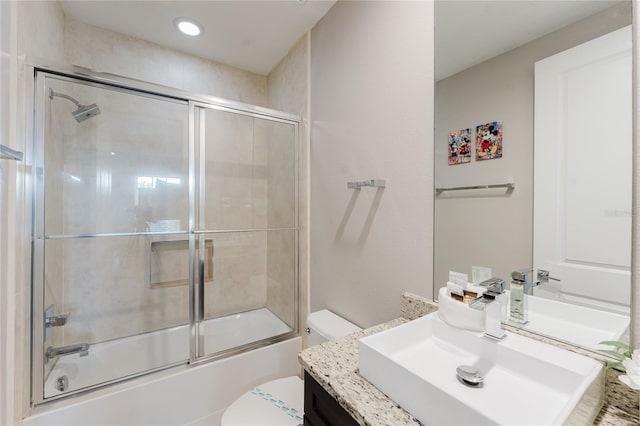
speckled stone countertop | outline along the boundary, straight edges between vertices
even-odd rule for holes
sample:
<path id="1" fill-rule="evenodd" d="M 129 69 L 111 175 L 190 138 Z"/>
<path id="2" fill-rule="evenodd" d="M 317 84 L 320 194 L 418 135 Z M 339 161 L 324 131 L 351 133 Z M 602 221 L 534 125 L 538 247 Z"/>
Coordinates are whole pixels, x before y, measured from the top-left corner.
<path id="1" fill-rule="evenodd" d="M 401 300 L 402 317 L 352 334 L 343 338 L 306 349 L 299 354 L 299 360 L 304 369 L 360 424 L 366 426 L 419 426 L 420 422 L 413 417 L 358 374 L 359 339 L 397 326 L 437 310 L 437 304 L 420 297 L 406 293 Z M 638 393 L 621 384 L 617 386 L 617 373 L 609 370 L 606 377 L 606 396 L 605 403 L 594 424 L 599 426 L 628 425 L 640 425 L 640 413 L 638 413 Z"/>

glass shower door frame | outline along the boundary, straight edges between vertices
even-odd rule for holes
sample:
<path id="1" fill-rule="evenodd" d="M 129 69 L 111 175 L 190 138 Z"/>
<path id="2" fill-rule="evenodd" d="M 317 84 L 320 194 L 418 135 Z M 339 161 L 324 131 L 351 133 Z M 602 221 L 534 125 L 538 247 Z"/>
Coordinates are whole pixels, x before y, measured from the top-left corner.
<path id="1" fill-rule="evenodd" d="M 205 102 L 190 101 L 190 123 L 191 129 L 189 134 L 193 144 L 194 155 L 189 158 L 194 161 L 194 167 L 190 168 L 190 183 L 193 183 L 194 211 L 190 219 L 190 233 L 194 240 L 194 248 L 197 244 L 197 259 L 192 263 L 194 279 L 190 301 L 193 305 L 190 312 L 194 317 L 192 323 L 191 357 L 190 364 L 206 362 L 242 352 L 248 348 L 276 343 L 298 334 L 300 329 L 299 308 L 299 147 L 300 140 L 299 122 L 276 116 L 272 116 L 256 111 L 237 108 Z M 294 223 L 293 227 L 226 229 L 196 229 L 196 225 L 203 221 L 204 211 L 205 187 L 204 182 L 205 176 L 204 169 L 206 141 L 206 122 L 205 113 L 208 109 L 232 113 L 254 118 L 294 125 Z M 291 332 L 269 338 L 238 347 L 206 355 L 204 349 L 204 341 L 200 328 L 205 319 L 205 285 L 204 281 L 205 247 L 205 235 L 260 232 L 269 232 L 272 231 L 293 231 L 295 244 L 294 253 L 294 326 Z"/>
<path id="2" fill-rule="evenodd" d="M 89 79 L 85 75 L 77 76 L 69 73 L 59 72 L 32 67 L 34 77 L 33 96 L 34 115 L 32 139 L 33 143 L 30 149 L 33 170 L 32 183 L 27 189 L 31 194 L 31 228 L 30 233 L 32 242 L 31 261 L 31 286 L 32 290 L 31 309 L 31 405 L 37 405 L 62 399 L 136 377 L 187 363 L 188 359 L 119 378 L 114 379 L 76 390 L 49 397 L 44 396 L 44 385 L 46 377 L 45 362 L 45 344 L 46 330 L 44 326 L 46 314 L 44 310 L 45 306 L 45 241 L 49 239 L 87 239 L 97 237 L 117 238 L 150 235 L 186 235 L 185 231 L 155 233 L 151 232 L 95 233 L 71 235 L 45 235 L 45 150 L 46 100 L 49 96 L 46 91 L 47 79 L 51 79 L 84 85 L 91 87 L 113 90 L 120 93 L 182 104 L 188 107 L 188 100 L 176 97 L 106 82 Z"/>
<path id="3" fill-rule="evenodd" d="M 27 137 L 31 136 L 33 143 L 26 151 L 28 161 L 32 169 L 32 176 L 27 176 L 26 199 L 31 200 L 31 219 L 28 232 L 32 237 L 31 264 L 31 370 L 31 405 L 35 406 L 63 399 L 180 365 L 203 363 L 297 336 L 300 330 L 299 307 L 299 168 L 300 118 L 289 114 L 217 98 L 195 94 L 142 82 L 92 72 L 82 69 L 62 70 L 46 67 L 28 66 L 26 72 L 34 77 L 27 81 L 27 92 L 32 93 L 33 111 L 32 130 L 27 131 Z M 107 88 L 132 94 L 186 103 L 188 107 L 188 197 L 189 295 L 189 358 L 179 362 L 46 398 L 43 391 L 45 379 L 44 357 L 45 335 L 43 306 L 44 302 L 44 198 L 44 159 L 45 99 L 45 80 L 48 76 L 97 87 Z M 294 226 L 287 228 L 271 228 L 244 230 L 218 230 L 202 231 L 196 230 L 197 202 L 200 196 L 197 192 L 197 163 L 204 148 L 203 133 L 196 139 L 196 120 L 203 130 L 204 121 L 197 119 L 196 114 L 204 114 L 205 109 L 213 109 L 294 125 Z M 204 239 L 199 236 L 206 233 L 271 231 L 290 230 L 294 232 L 294 324 L 290 332 L 213 354 L 205 355 L 199 336 L 200 325 L 204 319 L 204 276 L 200 272 L 204 264 Z"/>

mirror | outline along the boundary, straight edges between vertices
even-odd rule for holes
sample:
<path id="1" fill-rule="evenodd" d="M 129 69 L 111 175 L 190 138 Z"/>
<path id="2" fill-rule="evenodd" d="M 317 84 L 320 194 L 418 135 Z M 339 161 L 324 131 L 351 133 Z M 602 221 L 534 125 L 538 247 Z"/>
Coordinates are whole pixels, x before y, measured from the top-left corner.
<path id="1" fill-rule="evenodd" d="M 617 158 L 609 150 L 591 151 L 575 143 L 582 142 L 586 134 L 598 132 L 595 122 L 607 120 L 608 108 L 601 112 L 591 109 L 592 118 L 582 123 L 573 120 L 577 115 L 564 109 L 555 115 L 539 93 L 542 83 L 535 78 L 544 74 L 539 65 L 558 60 L 547 59 L 631 26 L 631 1 L 526 1 L 436 1 L 435 167 L 434 298 L 438 299 L 440 287 L 446 287 L 449 271 L 465 272 L 472 282 L 472 266 L 490 267 L 492 276 L 503 278 L 509 287 L 513 270 L 533 269 L 526 279 L 539 286 L 532 288 L 533 297 L 529 297 L 529 321 L 523 328 L 593 350 L 606 348 L 597 344 L 602 340 L 628 340 L 630 300 L 631 160 L 630 57 L 628 64 L 629 85 L 627 89 L 629 100 L 627 122 L 611 124 L 617 129 L 623 127 L 628 137 L 618 149 L 627 150 L 611 164 L 612 170 L 628 169 L 628 177 L 605 171 L 607 158 Z M 561 124 L 561 131 L 571 130 L 576 135 L 570 148 L 540 145 L 540 140 L 556 140 L 544 133 L 550 126 L 540 121 L 544 113 L 553 117 L 564 114 L 572 116 L 571 128 Z M 621 187 L 622 202 L 607 199 L 612 187 L 589 187 L 585 185 L 610 176 Z M 556 173 L 560 180 L 550 184 L 558 193 L 543 188 L 541 182 Z M 561 227 L 539 223 L 543 212 L 557 219 Z M 563 257 L 562 261 L 546 258 L 540 254 L 542 246 Z M 593 247 L 603 247 L 606 261 L 586 251 Z M 580 273 L 556 266 L 581 262 Z M 571 98 L 573 104 L 594 106 L 600 102 Z M 588 88 L 607 85 L 590 83 L 573 92 L 586 93 Z M 593 211 L 600 212 L 595 222 L 592 226 L 587 220 Z M 614 273 L 614 279 L 595 270 L 600 267 Z M 566 71 L 556 71 L 556 78 L 560 73 L 567 82 Z M 631 45 L 631 32 L 627 29 L 627 43 Z M 588 199 L 591 206 L 578 207 Z M 597 283 L 587 285 L 588 278 Z M 559 241 L 557 236 L 570 237 Z M 555 159 L 558 154 L 567 158 Z"/>

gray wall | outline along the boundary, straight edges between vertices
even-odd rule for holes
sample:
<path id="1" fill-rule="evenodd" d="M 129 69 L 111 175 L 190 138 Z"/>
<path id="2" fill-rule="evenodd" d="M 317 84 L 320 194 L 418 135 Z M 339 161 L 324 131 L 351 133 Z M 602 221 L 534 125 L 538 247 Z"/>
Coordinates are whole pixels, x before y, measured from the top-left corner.
<path id="1" fill-rule="evenodd" d="M 512 270 L 532 266 L 533 208 L 533 141 L 534 99 L 534 62 L 630 24 L 631 18 L 630 3 L 621 3 L 601 13 L 571 25 L 436 83 L 435 96 L 435 186 L 447 187 L 516 182 L 516 191 L 509 197 L 500 197 L 462 196 L 453 194 L 437 197 L 435 205 L 435 237 L 434 242 L 435 288 L 446 285 L 448 270 L 454 270 L 471 274 L 471 265 L 492 267 L 494 276 L 509 278 Z M 465 128 L 472 128 L 472 137 L 475 137 L 475 126 L 495 120 L 503 120 L 503 158 L 467 164 L 449 166 L 447 162 L 447 136 L 449 132 Z M 482 195 L 505 193 L 493 190 Z"/>
<path id="2" fill-rule="evenodd" d="M 362 326 L 369 326 L 399 316 L 400 295 L 406 290 L 430 297 L 432 272 L 433 80 L 433 4 L 429 2 L 338 2 L 311 32 L 311 311 L 327 308 Z M 386 189 L 365 188 L 360 190 L 347 190 L 347 181 L 371 179 L 387 179 Z"/>

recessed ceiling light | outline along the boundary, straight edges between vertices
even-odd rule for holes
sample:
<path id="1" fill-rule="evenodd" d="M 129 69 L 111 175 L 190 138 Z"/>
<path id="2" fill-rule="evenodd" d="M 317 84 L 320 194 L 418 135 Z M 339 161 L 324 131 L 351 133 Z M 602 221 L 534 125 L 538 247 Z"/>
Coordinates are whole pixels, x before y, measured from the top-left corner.
<path id="1" fill-rule="evenodd" d="M 187 18 L 175 18 L 174 23 L 179 30 L 183 33 L 190 36 L 196 36 L 200 35 L 203 31 L 201 26 L 197 23 L 191 19 Z"/>

